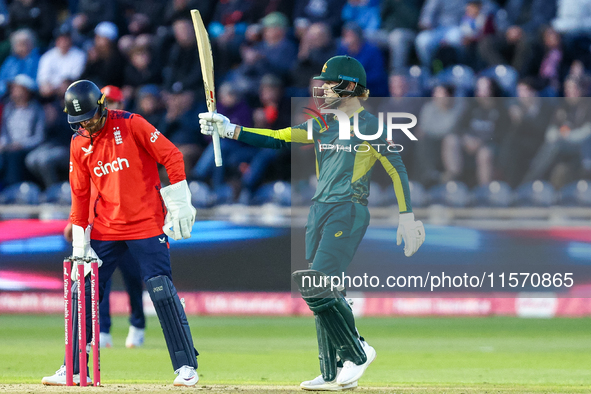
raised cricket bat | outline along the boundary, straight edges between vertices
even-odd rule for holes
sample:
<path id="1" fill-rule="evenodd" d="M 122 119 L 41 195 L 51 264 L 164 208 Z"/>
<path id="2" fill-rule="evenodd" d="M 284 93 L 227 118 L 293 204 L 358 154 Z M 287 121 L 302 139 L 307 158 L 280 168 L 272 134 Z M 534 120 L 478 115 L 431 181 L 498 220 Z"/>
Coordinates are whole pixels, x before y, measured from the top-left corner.
<path id="1" fill-rule="evenodd" d="M 201 67 L 205 91 L 207 107 L 209 112 L 216 112 L 216 103 L 213 66 L 213 60 L 211 46 L 208 34 L 198 10 L 190 10 L 196 36 Z M 212 136 L 215 158 L 216 167 L 222 166 L 222 160 L 219 137 L 219 133 L 213 133 Z"/>

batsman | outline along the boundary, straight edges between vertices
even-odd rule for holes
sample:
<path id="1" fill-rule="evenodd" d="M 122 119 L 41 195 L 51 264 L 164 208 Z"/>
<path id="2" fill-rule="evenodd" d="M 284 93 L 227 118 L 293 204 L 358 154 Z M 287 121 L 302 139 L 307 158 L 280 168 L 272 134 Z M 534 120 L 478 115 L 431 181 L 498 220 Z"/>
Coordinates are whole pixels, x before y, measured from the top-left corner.
<path id="1" fill-rule="evenodd" d="M 190 237 L 197 210 L 191 205 L 191 194 L 186 180 L 182 153 L 164 136 L 140 115 L 120 110 L 108 109 L 105 102 L 105 96 L 92 81 L 80 80 L 70 85 L 65 93 L 65 110 L 71 128 L 75 131 L 70 144 L 70 183 L 72 194 L 72 206 L 71 215 L 74 257 L 91 257 L 99 259 L 99 299 L 102 300 L 106 284 L 118 265 L 138 266 L 159 318 L 175 373 L 179 374 L 174 381 L 174 386 L 193 386 L 198 382 L 196 352 L 185 313 L 172 281 L 168 236 L 176 240 Z M 87 344 L 91 334 L 90 281 L 87 275 L 90 269 L 85 267 L 85 282 L 87 311 L 86 322 L 78 322 L 74 315 L 73 332 L 77 331 L 77 324 L 87 324 Z M 66 366 L 62 366 L 54 375 L 42 378 L 44 385 L 66 385 Z M 160 162 L 166 169 L 172 185 L 161 187 L 157 165 Z M 79 383 L 77 342 L 75 338 L 74 343 L 74 382 Z M 96 188 L 98 195 L 91 205 L 91 182 Z M 94 212 L 93 225 L 88 225 L 89 209 L 92 205 Z M 72 292 L 76 304 L 78 291 L 74 284 Z"/>
<path id="2" fill-rule="evenodd" d="M 353 134 L 349 140 L 339 139 L 339 122 L 335 114 L 325 114 L 321 122 L 313 122 L 313 138 L 308 140 L 307 123 L 278 130 L 247 128 L 230 123 L 229 118 L 217 113 L 209 112 L 199 114 L 202 133 L 208 135 L 216 133 L 223 138 L 232 138 L 255 146 L 267 148 L 288 148 L 292 143 L 315 144 L 317 187 L 306 225 L 306 257 L 311 268 L 294 272 L 292 275 L 304 299 L 315 316 L 321 375 L 312 380 L 302 382 L 300 386 L 306 390 L 338 391 L 357 387 L 358 381 L 376 356 L 376 352 L 358 332 L 350 306 L 344 297 L 346 289 L 332 289 L 330 281 L 322 281 L 327 276 L 339 276 L 345 272 L 366 232 L 370 218 L 367 202 L 371 172 L 375 163 L 379 161 L 391 177 L 400 212 L 397 239 L 398 246 L 404 239 L 404 254 L 409 257 L 417 251 L 426 238 L 423 223 L 415 220 L 411 205 L 407 172 L 399 153 L 386 149 L 376 150 L 375 146 L 389 146 L 385 138 L 368 142 Z M 347 114 L 351 128 L 357 113 L 359 133 L 363 135 L 375 135 L 379 129 L 378 119 L 363 108 L 362 103 L 370 96 L 366 84 L 366 73 L 360 62 L 350 56 L 335 56 L 326 62 L 320 75 L 313 78 L 323 81 L 323 85 L 314 89 L 313 96 L 318 109 L 337 109 Z M 357 149 L 323 149 L 324 146 L 351 146 Z"/>

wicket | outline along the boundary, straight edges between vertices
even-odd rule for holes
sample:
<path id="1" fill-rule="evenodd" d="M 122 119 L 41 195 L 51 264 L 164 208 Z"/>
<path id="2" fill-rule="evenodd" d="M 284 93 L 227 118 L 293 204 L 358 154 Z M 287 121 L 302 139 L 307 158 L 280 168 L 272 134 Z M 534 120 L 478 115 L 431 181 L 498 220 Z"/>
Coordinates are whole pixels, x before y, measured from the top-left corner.
<path id="1" fill-rule="evenodd" d="M 73 386 L 73 322 L 72 315 L 73 311 L 72 302 L 71 280 L 70 282 L 72 263 L 77 264 L 77 273 L 76 277 L 78 292 L 77 312 L 78 316 L 78 344 L 79 366 L 80 386 L 87 386 L 87 371 L 86 312 L 84 270 L 84 263 L 90 264 L 91 321 L 92 335 L 91 341 L 93 360 L 93 382 L 94 386 L 100 386 L 100 351 L 99 331 L 100 329 L 99 320 L 98 273 L 98 262 L 94 259 L 69 257 L 64 260 L 63 265 L 65 337 L 66 386 Z"/>

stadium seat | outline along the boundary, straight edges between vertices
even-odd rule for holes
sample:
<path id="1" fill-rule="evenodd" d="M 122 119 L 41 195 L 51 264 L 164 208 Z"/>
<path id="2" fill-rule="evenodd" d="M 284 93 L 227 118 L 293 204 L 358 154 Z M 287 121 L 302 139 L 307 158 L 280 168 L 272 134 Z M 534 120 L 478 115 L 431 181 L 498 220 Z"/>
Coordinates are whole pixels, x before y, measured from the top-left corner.
<path id="1" fill-rule="evenodd" d="M 513 192 L 510 186 L 504 182 L 494 181 L 486 185 L 476 187 L 473 192 L 474 201 L 474 205 L 482 207 L 506 207 L 510 206 L 512 202 Z"/>
<path id="2" fill-rule="evenodd" d="M 229 184 L 225 184 L 215 188 L 213 191 L 213 196 L 215 200 L 215 205 L 232 204 L 234 201 L 234 190 Z"/>
<path id="3" fill-rule="evenodd" d="M 418 208 L 427 206 L 429 202 L 429 195 L 421 183 L 413 181 L 409 181 L 409 186 L 411 198 L 412 208 Z"/>
<path id="4" fill-rule="evenodd" d="M 430 196 L 430 200 L 432 204 L 439 204 L 454 207 L 465 207 L 469 205 L 471 201 L 471 194 L 468 188 L 464 183 L 455 181 L 450 181 L 444 184 L 432 187 L 429 192 Z"/>
<path id="5" fill-rule="evenodd" d="M 560 197 L 559 201 L 560 205 L 569 206 L 584 206 L 586 207 L 591 206 L 591 182 L 586 180 L 579 180 L 563 187 L 560 191 Z"/>
<path id="6" fill-rule="evenodd" d="M 191 192 L 192 198 L 192 203 L 194 207 L 199 208 L 208 208 L 212 207 L 215 203 L 215 196 L 208 185 L 202 182 L 196 181 L 191 181 L 189 184 L 189 188 Z"/>
<path id="7" fill-rule="evenodd" d="M 556 199 L 556 192 L 553 186 L 547 181 L 536 180 L 519 186 L 515 192 L 514 197 L 514 205 L 519 206 L 547 207 L 555 203 Z"/>
<path id="8" fill-rule="evenodd" d="M 307 180 L 301 180 L 297 182 L 296 181 L 295 186 L 292 190 L 292 206 L 309 206 L 313 197 L 315 193 L 315 189 Z"/>
<path id="9" fill-rule="evenodd" d="M 58 183 L 51 186 L 42 194 L 41 199 L 42 202 L 47 203 L 63 205 L 71 205 L 72 200 L 71 197 L 71 191 L 70 187 L 69 182 L 65 182 L 61 183 Z"/>
<path id="10" fill-rule="evenodd" d="M 429 83 L 430 75 L 429 71 L 427 67 L 422 67 L 415 65 L 409 68 L 406 75 L 408 79 L 408 96 L 413 97 L 423 97 L 426 93 L 427 88 Z"/>
<path id="11" fill-rule="evenodd" d="M 36 184 L 28 182 L 24 182 L 16 184 L 7 187 L 0 195 L 0 204 L 17 204 L 34 205 L 39 204 L 41 191 L 39 187 Z"/>
<path id="12" fill-rule="evenodd" d="M 273 203 L 285 206 L 291 206 L 291 185 L 287 182 L 279 181 L 262 185 L 255 193 L 252 199 L 252 204 L 256 205 L 260 205 L 268 203 Z"/>
<path id="13" fill-rule="evenodd" d="M 516 88 L 519 76 L 518 72 L 512 67 L 507 65 L 498 65 L 486 69 L 480 72 L 478 76 L 482 76 L 491 78 L 495 80 L 506 96 L 512 97 L 516 97 Z"/>
<path id="14" fill-rule="evenodd" d="M 473 90 L 475 81 L 475 75 L 473 70 L 469 67 L 462 65 L 455 65 L 445 69 L 435 76 L 431 81 L 431 87 L 440 84 L 445 84 L 454 86 L 456 90 L 455 96 L 460 97 L 466 97 L 470 95 Z"/>
<path id="15" fill-rule="evenodd" d="M 378 183 L 374 182 L 370 182 L 369 189 L 370 193 L 368 199 L 368 207 L 378 207 L 384 205 L 385 201 L 384 194 L 381 187 Z"/>

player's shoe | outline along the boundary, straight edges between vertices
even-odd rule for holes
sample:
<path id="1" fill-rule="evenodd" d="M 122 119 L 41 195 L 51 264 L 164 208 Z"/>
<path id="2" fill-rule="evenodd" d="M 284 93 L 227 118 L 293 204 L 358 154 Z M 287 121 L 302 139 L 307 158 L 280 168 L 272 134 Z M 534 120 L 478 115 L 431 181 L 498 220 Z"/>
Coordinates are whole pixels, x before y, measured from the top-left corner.
<path id="1" fill-rule="evenodd" d="M 183 366 L 174 372 L 179 375 L 174 379 L 174 386 L 193 386 L 199 381 L 199 377 L 194 368 L 186 365 Z"/>
<path id="2" fill-rule="evenodd" d="M 101 331 L 99 336 L 100 344 L 100 348 L 109 348 L 113 347 L 113 340 L 111 334 L 102 332 Z"/>
<path id="3" fill-rule="evenodd" d="M 63 364 L 56 372 L 54 375 L 42 378 L 42 384 L 46 385 L 55 386 L 66 386 L 66 368 Z M 80 381 L 80 377 L 78 373 L 73 376 L 73 384 L 79 385 Z M 92 385 L 92 381 L 88 375 L 87 378 L 87 385 Z"/>
<path id="4" fill-rule="evenodd" d="M 328 382 L 324 380 L 322 375 L 320 375 L 312 380 L 302 382 L 300 385 L 301 388 L 305 390 L 316 391 L 338 391 L 352 389 L 356 388 L 359 382 L 355 381 L 346 385 L 339 385 L 336 381 Z"/>
<path id="5" fill-rule="evenodd" d="M 366 354 L 367 358 L 366 362 L 360 365 L 357 365 L 350 361 L 346 361 L 343 363 L 343 367 L 340 374 L 337 377 L 336 382 L 340 385 L 346 385 L 359 380 L 369 365 L 373 362 L 376 357 L 376 353 L 375 349 L 364 341 L 361 341 L 362 346 Z"/>
<path id="6" fill-rule="evenodd" d="M 141 329 L 130 325 L 128 335 L 125 342 L 125 346 L 128 348 L 140 347 L 144 344 L 144 339 L 145 329 Z"/>

